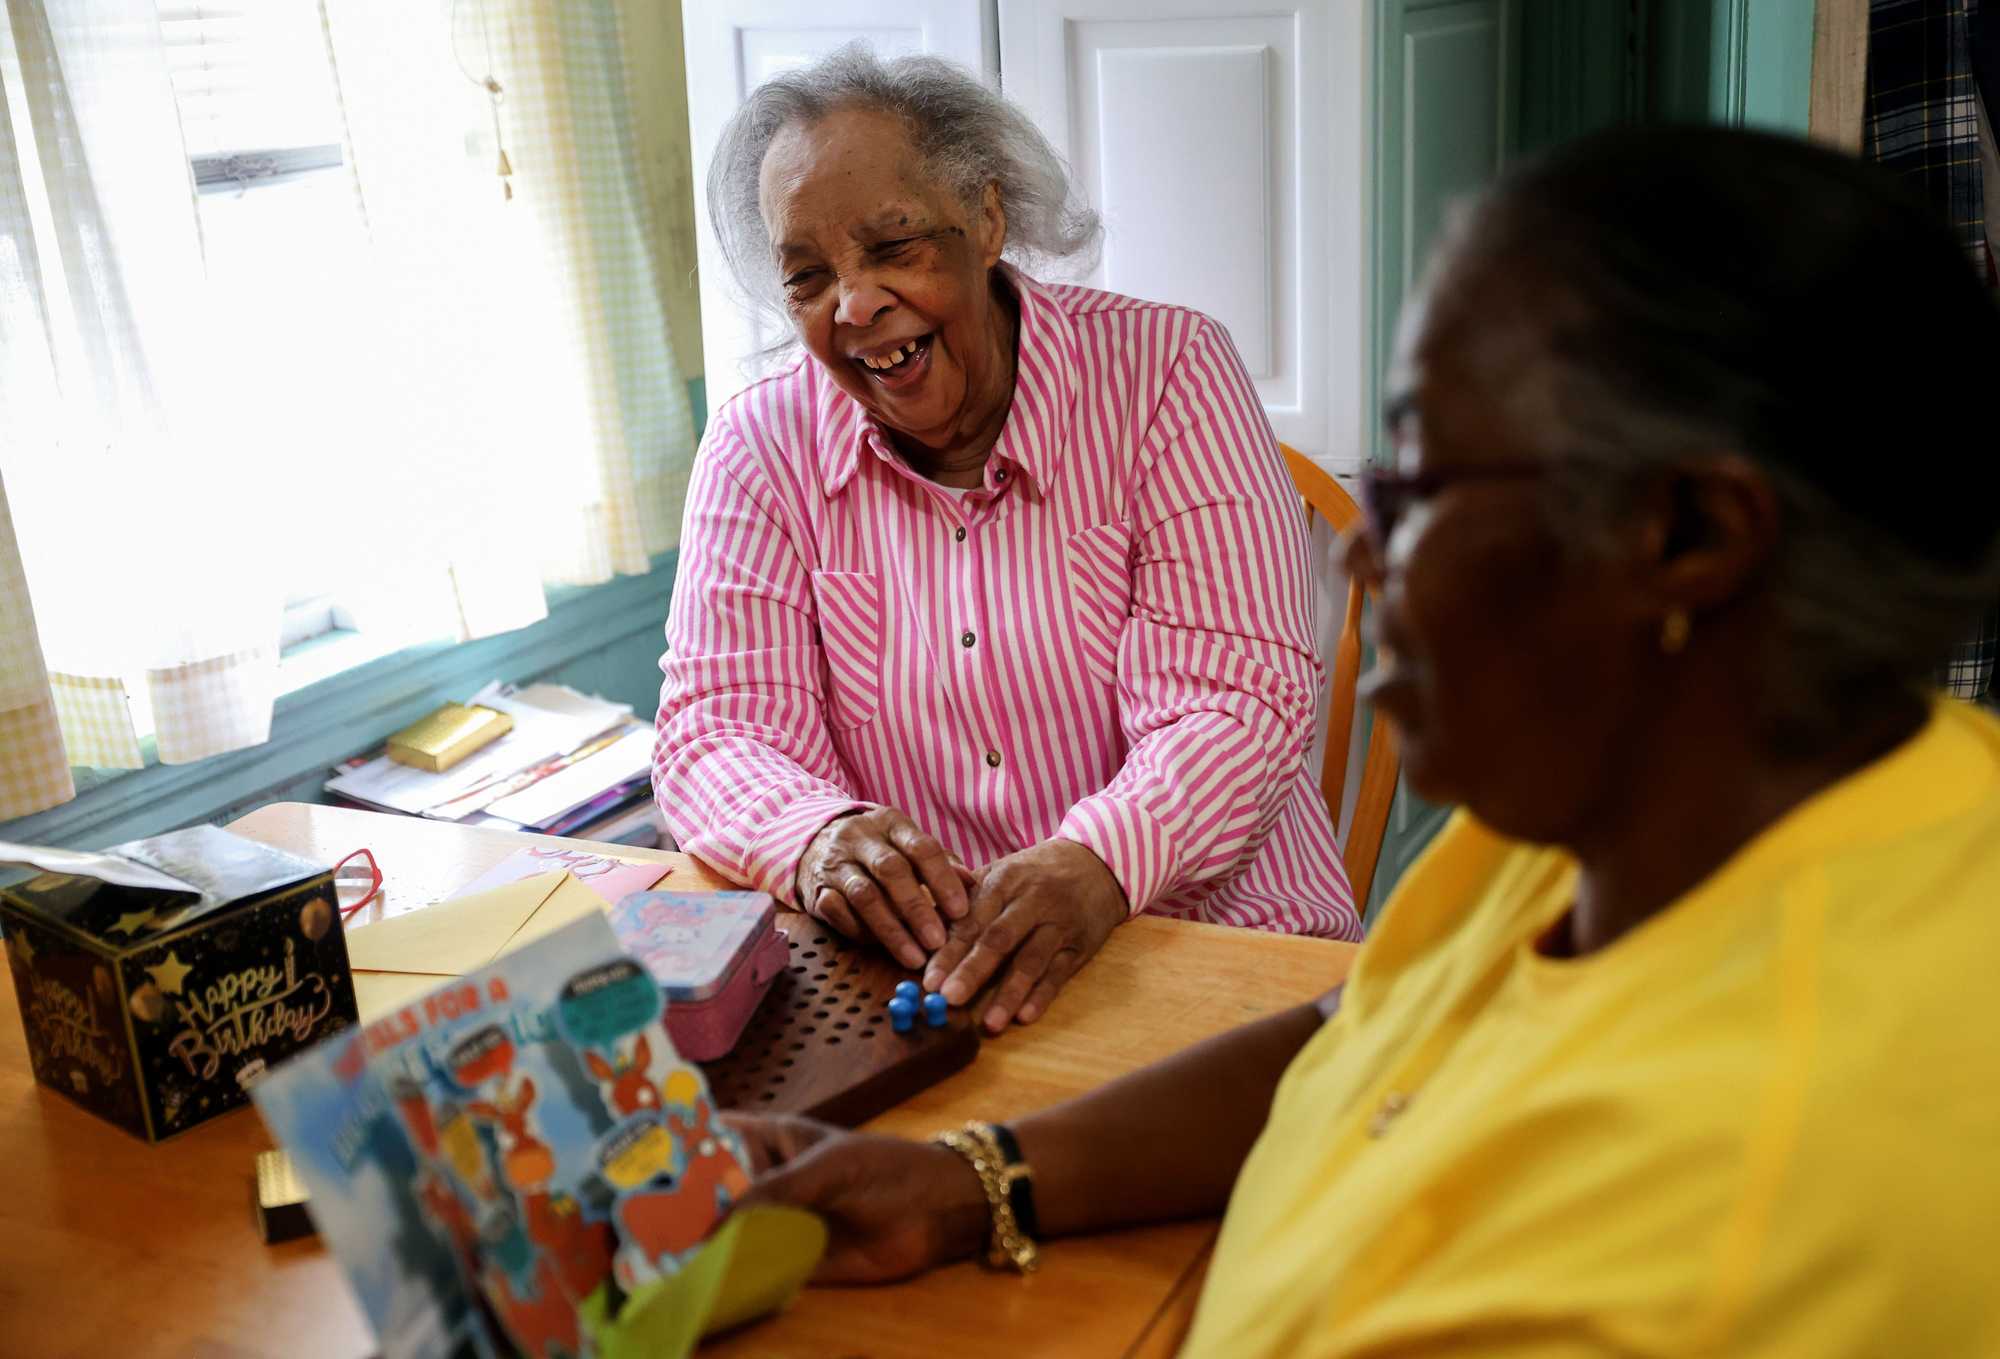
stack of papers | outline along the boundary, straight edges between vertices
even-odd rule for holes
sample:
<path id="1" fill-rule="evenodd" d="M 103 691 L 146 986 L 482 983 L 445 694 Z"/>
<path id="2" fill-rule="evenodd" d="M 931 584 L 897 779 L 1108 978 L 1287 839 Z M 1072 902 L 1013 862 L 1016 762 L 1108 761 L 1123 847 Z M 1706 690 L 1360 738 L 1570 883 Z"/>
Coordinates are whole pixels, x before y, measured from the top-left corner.
<path id="1" fill-rule="evenodd" d="M 630 706 L 591 698 L 560 685 L 538 684 L 517 689 L 495 683 L 467 701 L 507 712 L 514 718 L 514 729 L 441 774 L 400 765 L 382 756 L 339 771 L 325 785 L 327 791 L 348 802 L 383 811 L 513 829 L 533 829 L 559 833 L 580 819 L 578 814 L 616 805 L 643 791 L 650 774 L 651 731 L 634 720 Z"/>

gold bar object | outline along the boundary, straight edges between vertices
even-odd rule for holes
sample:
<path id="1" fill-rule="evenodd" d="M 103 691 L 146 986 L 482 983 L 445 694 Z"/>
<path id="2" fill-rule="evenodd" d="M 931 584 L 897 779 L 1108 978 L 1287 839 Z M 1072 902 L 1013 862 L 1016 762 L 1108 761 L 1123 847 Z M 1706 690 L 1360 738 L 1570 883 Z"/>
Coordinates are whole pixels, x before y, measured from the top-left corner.
<path id="1" fill-rule="evenodd" d="M 312 1235 L 315 1231 L 307 1210 L 308 1193 L 282 1150 L 268 1150 L 256 1154 L 256 1200 L 260 1234 L 268 1245 Z"/>
<path id="2" fill-rule="evenodd" d="M 393 762 L 435 773 L 444 771 L 512 729 L 514 724 L 511 715 L 478 705 L 448 704 L 388 738 L 387 754 Z"/>

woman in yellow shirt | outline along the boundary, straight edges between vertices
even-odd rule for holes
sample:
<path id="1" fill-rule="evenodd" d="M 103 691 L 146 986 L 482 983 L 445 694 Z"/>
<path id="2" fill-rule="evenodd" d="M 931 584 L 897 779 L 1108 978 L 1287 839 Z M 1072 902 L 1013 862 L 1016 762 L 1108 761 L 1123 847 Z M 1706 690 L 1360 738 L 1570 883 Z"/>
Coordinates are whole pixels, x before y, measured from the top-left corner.
<path id="1" fill-rule="evenodd" d="M 1398 889 L 1344 988 L 1012 1126 L 1000 1149 L 1033 1167 L 1033 1228 L 1049 1235 L 1228 1210 L 1186 1353 L 1203 1356 L 1502 1355 L 1996 1355 L 2000 1336 L 2000 721 L 1929 694 L 1929 668 L 2000 587 L 2000 487 L 1984 403 L 2000 378 L 2000 315 L 1946 229 L 1869 167 L 1800 142 L 1732 131 L 1628 131 L 1583 141 L 1511 176 L 1458 221 L 1404 319 L 1387 412 L 1397 463 L 1370 483 L 1370 527 L 1349 544 L 1349 566 L 1376 589 L 1380 662 L 1367 687 L 1399 731 L 1412 785 L 1465 808 Z M 1005 1215 L 955 1151 L 777 1119 L 743 1121 L 767 1168 L 752 1195 L 816 1208 L 835 1228 L 827 1278 L 886 1280 L 977 1250 Z"/>

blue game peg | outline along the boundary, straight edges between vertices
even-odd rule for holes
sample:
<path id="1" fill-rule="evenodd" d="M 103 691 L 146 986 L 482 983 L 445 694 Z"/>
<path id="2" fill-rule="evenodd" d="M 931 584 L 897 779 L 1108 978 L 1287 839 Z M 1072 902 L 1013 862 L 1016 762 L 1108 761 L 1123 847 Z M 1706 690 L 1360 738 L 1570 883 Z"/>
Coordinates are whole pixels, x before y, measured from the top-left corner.
<path id="1" fill-rule="evenodd" d="M 927 1024 L 932 1027 L 943 1027 L 947 1021 L 947 1001 L 941 993 L 928 993 L 923 998 L 923 1009 Z"/>
<path id="2" fill-rule="evenodd" d="M 894 989 L 895 998 L 907 1000 L 914 1004 L 918 1003 L 921 993 L 918 984 L 911 980 L 904 980 L 897 983 Z"/>
<path id="3" fill-rule="evenodd" d="M 909 1031 L 913 1028 L 917 1009 L 916 1002 L 907 998 L 899 996 L 889 1001 L 887 1006 L 893 1030 L 900 1033 Z"/>

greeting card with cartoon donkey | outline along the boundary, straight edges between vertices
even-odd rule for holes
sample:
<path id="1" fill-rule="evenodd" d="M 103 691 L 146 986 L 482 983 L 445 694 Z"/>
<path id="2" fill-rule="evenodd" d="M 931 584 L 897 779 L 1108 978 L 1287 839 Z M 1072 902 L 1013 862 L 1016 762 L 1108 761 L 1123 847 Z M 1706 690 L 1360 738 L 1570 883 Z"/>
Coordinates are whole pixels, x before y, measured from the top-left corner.
<path id="1" fill-rule="evenodd" d="M 283 1066 L 254 1086 L 255 1103 L 308 1186 L 314 1224 L 341 1260 L 388 1356 L 514 1354 L 544 1359 L 684 1354 L 701 1334 L 784 1305 L 817 1260 L 825 1232 L 815 1220 L 781 1209 L 729 1213 L 749 1185 L 748 1158 L 734 1133 L 716 1116 L 702 1072 L 679 1057 L 663 1023 L 664 1001 L 656 982 L 620 950 L 606 920 L 588 917 Z"/>

